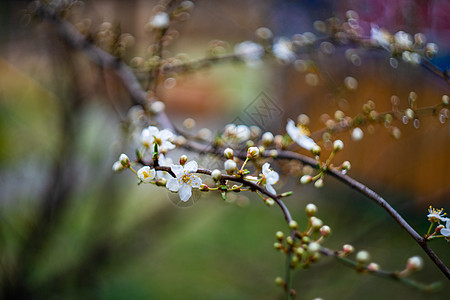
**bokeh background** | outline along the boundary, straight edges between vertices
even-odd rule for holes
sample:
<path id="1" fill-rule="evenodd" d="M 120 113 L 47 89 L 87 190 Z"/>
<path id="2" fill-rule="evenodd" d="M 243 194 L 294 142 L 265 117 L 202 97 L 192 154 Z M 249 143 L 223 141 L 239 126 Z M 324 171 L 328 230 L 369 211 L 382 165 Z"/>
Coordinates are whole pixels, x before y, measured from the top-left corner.
<path id="1" fill-rule="evenodd" d="M 250 194 L 238 194 L 226 203 L 216 194 L 204 194 L 188 207 L 177 206 L 166 190 L 148 185 L 136 186 L 137 181 L 131 173 L 114 174 L 110 168 L 120 153 L 128 149 L 121 125 L 132 103 L 113 74 L 90 63 L 84 55 L 72 50 L 59 39 L 53 26 L 27 17 L 28 1 L 2 1 L 0 35 L 0 287 L 3 299 L 283 299 L 282 291 L 273 283 L 275 277 L 284 275 L 284 256 L 273 249 L 275 231 L 287 229 L 280 211 L 263 204 L 260 198 Z M 324 128 L 320 116 L 325 113 L 332 115 L 338 109 L 355 116 L 369 99 L 375 101 L 378 111 L 390 110 L 390 96 L 398 95 L 402 107 L 407 107 L 408 94 L 413 90 L 418 96 L 418 106 L 436 105 L 450 89 L 445 81 L 422 68 L 400 62 L 396 69 L 390 67 L 388 53 L 357 49 L 362 63 L 358 66 L 345 59 L 346 46 L 341 46 L 330 57 L 314 51 L 304 58 L 313 59 L 338 87 L 344 87 L 344 77 L 352 76 L 358 80 L 358 88 L 335 94 L 324 81 L 313 87 L 305 80 L 306 73 L 270 60 L 257 70 L 241 64 L 226 64 L 178 77 L 175 87 L 158 89 L 172 120 L 179 127 L 187 116 L 197 119 L 196 131 L 204 126 L 214 131 L 237 118 L 249 122 L 241 112 L 264 92 L 282 111 L 264 130 L 282 133 L 287 118 L 296 119 L 301 112 L 310 115 L 312 132 Z M 285 201 L 300 226 L 307 226 L 303 208 L 311 201 L 319 207 L 318 216 L 334 231 L 324 245 L 337 250 L 346 242 L 370 252 L 374 261 L 386 270 L 401 270 L 411 255 L 424 256 L 425 268 L 412 277 L 427 283 L 442 281 L 442 292 L 426 296 L 387 280 L 360 274 L 326 257 L 309 269 L 294 271 L 293 284 L 301 300 L 319 297 L 326 299 L 443 299 L 449 286 L 447 280 L 423 253 L 419 246 L 379 207 L 349 188 L 327 176 L 325 188 L 318 190 L 311 186 L 300 186 L 297 178 L 284 178 L 277 189 L 296 193 Z M 174 25 L 180 35 L 170 46 L 167 55 L 183 52 L 193 59 L 203 57 L 212 40 L 223 40 L 226 51 L 232 51 L 234 43 L 255 39 L 255 30 L 262 26 L 270 28 L 276 36 L 290 36 L 308 31 L 314 32 L 313 21 L 334 16 L 343 17 L 348 9 L 358 12 L 366 34 L 372 22 L 391 31 L 421 32 L 441 48 L 433 63 L 444 69 L 448 67 L 450 39 L 449 5 L 447 1 L 348 1 L 198 1 L 188 21 Z M 450 209 L 450 126 L 440 123 L 437 117 L 424 117 L 419 128 L 398 123 L 402 136 L 397 141 L 380 125 L 371 133 L 365 128 L 363 141 L 352 142 L 349 133 L 338 134 L 346 145 L 335 161 L 351 160 L 350 175 L 371 187 L 391 203 L 420 234 L 428 229 L 426 217 L 428 205 Z M 90 31 L 95 32 L 103 22 L 111 22 L 135 37 L 135 44 L 124 53 L 125 62 L 145 52 L 153 40 L 144 30 L 156 1 L 86 1 L 69 19 L 75 24 L 90 18 Z M 442 239 L 430 244 L 446 264 L 450 265 L 449 244 Z"/>

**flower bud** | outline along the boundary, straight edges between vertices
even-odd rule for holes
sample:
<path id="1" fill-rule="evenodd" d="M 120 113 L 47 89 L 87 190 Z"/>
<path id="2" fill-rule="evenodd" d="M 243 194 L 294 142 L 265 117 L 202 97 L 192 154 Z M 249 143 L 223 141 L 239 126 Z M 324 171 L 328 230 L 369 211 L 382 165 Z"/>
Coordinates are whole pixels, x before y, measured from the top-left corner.
<path id="1" fill-rule="evenodd" d="M 366 251 L 362 250 L 364 251 L 359 251 L 356 255 L 356 261 L 361 264 L 367 263 L 368 262 L 370 258 L 370 254 Z"/>
<path id="2" fill-rule="evenodd" d="M 282 241 L 284 237 L 284 233 L 280 231 L 278 231 L 277 230 L 276 235 L 277 240 Z"/>
<path id="3" fill-rule="evenodd" d="M 323 179 L 321 178 L 317 180 L 316 180 L 314 184 L 315 187 L 318 188 L 318 189 L 323 187 L 324 185 Z"/>
<path id="4" fill-rule="evenodd" d="M 127 167 L 130 165 L 130 161 L 127 155 L 123 153 L 122 153 L 119 158 L 119 160 L 122 165 L 122 166 Z"/>
<path id="5" fill-rule="evenodd" d="M 442 98 L 442 102 L 445 106 L 449 105 L 450 101 L 450 97 L 447 95 L 443 95 Z"/>
<path id="6" fill-rule="evenodd" d="M 340 140 L 336 140 L 335 142 L 334 140 L 333 147 L 334 151 L 336 152 L 342 150 L 344 146 L 344 143 Z"/>
<path id="7" fill-rule="evenodd" d="M 273 144 L 274 139 L 274 135 L 270 132 L 265 132 L 262 136 L 262 141 L 265 146 L 266 144 L 266 146 L 271 144 L 272 142 Z"/>
<path id="8" fill-rule="evenodd" d="M 325 225 L 321 227 L 320 228 L 320 234 L 325 237 L 328 237 L 326 236 L 330 235 L 331 231 L 331 228 L 329 226 Z"/>
<path id="9" fill-rule="evenodd" d="M 348 161 L 344 161 L 342 164 L 342 169 L 345 170 L 350 170 L 351 166 L 351 163 Z"/>
<path id="10" fill-rule="evenodd" d="M 352 245 L 346 244 L 344 246 L 343 244 L 342 250 L 346 255 L 350 254 L 354 252 L 354 247 Z"/>
<path id="11" fill-rule="evenodd" d="M 208 185 L 204 184 L 201 184 L 200 187 L 200 189 L 198 190 L 203 191 L 209 191 L 209 189 Z"/>
<path id="12" fill-rule="evenodd" d="M 316 144 L 317 145 L 315 145 L 311 148 L 311 152 L 315 155 L 320 155 L 321 149 L 321 147 Z"/>
<path id="13" fill-rule="evenodd" d="M 374 272 L 379 270 L 379 265 L 373 262 L 371 263 L 367 266 L 367 267 L 369 271 Z"/>
<path id="14" fill-rule="evenodd" d="M 278 250 L 282 249 L 282 247 L 283 247 L 281 243 L 277 242 L 274 243 L 274 248 Z"/>
<path id="15" fill-rule="evenodd" d="M 414 111 L 410 108 L 408 108 L 405 110 L 405 114 L 407 118 L 411 120 L 413 119 L 415 115 Z"/>
<path id="16" fill-rule="evenodd" d="M 275 280 L 275 284 L 281 286 L 285 286 L 285 284 L 284 280 L 280 277 L 276 277 Z"/>
<path id="17" fill-rule="evenodd" d="M 168 14 L 164 12 L 159 12 L 150 20 L 150 24 L 153 28 L 160 29 L 164 29 L 168 27 L 170 23 L 170 18 Z"/>
<path id="18" fill-rule="evenodd" d="M 115 172 L 119 172 L 123 170 L 124 168 L 124 167 L 120 161 L 117 161 L 113 164 L 112 169 Z"/>
<path id="19" fill-rule="evenodd" d="M 158 178 L 160 179 L 156 180 L 156 182 L 155 182 L 157 186 L 166 186 L 167 182 L 167 179 L 163 178 Z"/>
<path id="20" fill-rule="evenodd" d="M 406 269 L 407 269 L 410 271 L 416 271 L 422 268 L 423 266 L 423 261 L 421 257 L 417 256 L 412 256 L 414 257 L 410 257 L 407 261 Z"/>
<path id="21" fill-rule="evenodd" d="M 289 227 L 294 230 L 297 230 L 298 228 L 298 224 L 295 220 L 291 220 L 289 223 Z"/>
<path id="22" fill-rule="evenodd" d="M 188 159 L 186 155 L 182 155 L 181 157 L 180 155 L 180 159 L 179 162 L 180 160 L 180 165 L 184 165 L 187 161 Z"/>
<path id="23" fill-rule="evenodd" d="M 270 157 L 275 158 L 278 156 L 278 151 L 274 149 L 271 149 L 270 151 L 269 149 L 269 153 Z"/>
<path id="24" fill-rule="evenodd" d="M 317 230 L 323 226 L 323 223 L 321 219 L 315 217 L 311 217 L 310 222 L 311 220 L 311 227 L 315 230 Z"/>
<path id="25" fill-rule="evenodd" d="M 364 134 L 362 130 L 358 127 L 357 127 L 353 129 L 351 135 L 353 141 L 359 141 L 363 138 Z"/>
<path id="26" fill-rule="evenodd" d="M 320 244 L 316 242 L 311 242 L 308 246 L 308 252 L 313 253 L 315 253 L 319 251 L 320 249 Z"/>
<path id="27" fill-rule="evenodd" d="M 247 158 L 251 158 L 249 159 L 255 158 L 259 156 L 259 149 L 256 147 L 252 147 L 248 148 L 247 154 Z"/>
<path id="28" fill-rule="evenodd" d="M 161 112 L 165 110 L 165 104 L 161 101 L 156 101 L 152 103 L 151 102 L 150 110 L 155 114 L 161 113 Z"/>
<path id="29" fill-rule="evenodd" d="M 308 217 L 310 217 L 314 216 L 317 211 L 317 206 L 311 203 L 309 204 L 307 204 L 305 210 Z"/>
<path id="30" fill-rule="evenodd" d="M 213 179 L 213 180 L 218 181 L 220 179 L 221 175 L 221 171 L 217 169 L 216 169 L 212 171 L 211 175 Z"/>
<path id="31" fill-rule="evenodd" d="M 265 197 L 264 202 L 267 204 L 265 205 L 272 206 L 276 203 L 275 202 L 272 198 L 266 198 Z"/>
<path id="32" fill-rule="evenodd" d="M 293 245 L 294 242 L 292 237 L 291 236 L 287 236 L 286 239 L 286 243 L 290 245 Z"/>
<path id="33" fill-rule="evenodd" d="M 304 175 L 300 178 L 300 182 L 303 184 L 307 184 L 311 182 L 312 182 L 313 178 L 312 176 L 308 175 Z"/>
<path id="34" fill-rule="evenodd" d="M 229 148 L 227 148 L 224 150 L 224 154 L 225 158 L 229 159 L 233 159 L 234 153 L 233 149 Z"/>
<path id="35" fill-rule="evenodd" d="M 235 170 L 237 166 L 235 161 L 231 159 L 228 159 L 226 162 L 225 160 L 224 167 L 226 171 L 231 173 Z"/>

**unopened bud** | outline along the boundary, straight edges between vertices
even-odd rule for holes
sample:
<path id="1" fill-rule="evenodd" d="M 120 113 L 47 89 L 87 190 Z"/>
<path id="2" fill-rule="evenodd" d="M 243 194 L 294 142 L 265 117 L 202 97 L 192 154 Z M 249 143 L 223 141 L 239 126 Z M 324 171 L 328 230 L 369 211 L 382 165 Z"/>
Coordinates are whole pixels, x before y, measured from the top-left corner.
<path id="1" fill-rule="evenodd" d="M 284 233 L 280 231 L 277 231 L 276 233 L 276 237 L 279 241 L 283 240 L 284 237 Z"/>
<path id="2" fill-rule="evenodd" d="M 276 277 L 275 280 L 275 284 L 281 286 L 285 286 L 285 284 L 284 280 L 280 277 Z"/>
<path id="3" fill-rule="evenodd" d="M 287 197 L 292 195 L 294 193 L 291 191 L 287 191 L 289 192 L 285 192 L 280 195 L 280 197 Z"/>
<path id="4" fill-rule="evenodd" d="M 311 217 L 311 227 L 315 230 L 317 230 L 323 226 L 323 223 L 321 219 L 315 217 Z"/>
<path id="5" fill-rule="evenodd" d="M 311 182 L 312 182 L 313 178 L 312 176 L 308 175 L 304 175 L 300 178 L 300 182 L 303 184 L 307 184 Z"/>
<path id="6" fill-rule="evenodd" d="M 113 164 L 112 169 L 115 172 L 119 172 L 123 170 L 124 168 L 124 167 L 120 161 L 117 161 Z"/>
<path id="7" fill-rule="evenodd" d="M 342 164 L 342 169 L 345 170 L 350 170 L 351 166 L 351 163 L 348 161 L 344 161 Z"/>
<path id="8" fill-rule="evenodd" d="M 127 155 L 123 153 L 122 153 L 119 158 L 119 160 L 122 165 L 122 166 L 127 167 L 129 166 L 130 162 L 130 161 Z"/>
<path id="9" fill-rule="evenodd" d="M 423 266 L 423 261 L 421 257 L 417 256 L 413 256 L 408 259 L 407 262 L 406 268 L 410 271 L 416 271 L 422 268 Z"/>
<path id="10" fill-rule="evenodd" d="M 366 251 L 362 250 L 364 251 L 359 251 L 356 255 L 356 261 L 361 264 L 367 263 L 368 262 L 370 258 L 370 254 Z"/>
<path id="11" fill-rule="evenodd" d="M 320 230 L 320 234 L 325 237 L 327 237 L 331 232 L 331 228 L 329 226 L 325 225 L 321 227 Z"/>
<path id="12" fill-rule="evenodd" d="M 315 145 L 311 148 L 311 152 L 315 155 L 320 155 L 321 149 L 321 147 L 316 144 L 317 145 Z"/>
<path id="13" fill-rule="evenodd" d="M 252 147 L 248 148 L 247 154 L 247 158 L 255 158 L 259 156 L 259 149 L 256 147 Z"/>
<path id="14" fill-rule="evenodd" d="M 264 202 L 267 204 L 265 205 L 272 206 L 276 203 L 275 202 L 272 198 L 266 198 L 265 197 Z"/>
<path id="15" fill-rule="evenodd" d="M 289 227 L 294 230 L 297 230 L 298 228 L 298 224 L 295 220 L 291 220 L 289 223 Z"/>
<path id="16" fill-rule="evenodd" d="M 267 146 L 273 143 L 274 139 L 274 135 L 270 132 L 265 132 L 262 136 L 262 140 L 263 144 Z"/>
<path id="17" fill-rule="evenodd" d="M 319 251 L 320 249 L 320 244 L 316 242 L 311 242 L 308 246 L 308 252 L 313 253 L 315 253 Z"/>
<path id="18" fill-rule="evenodd" d="M 200 187 L 200 191 L 209 191 L 209 186 L 205 184 L 201 184 Z"/>
<path id="19" fill-rule="evenodd" d="M 274 243 L 274 248 L 278 250 L 282 249 L 283 245 L 281 243 L 277 242 Z"/>
<path id="20" fill-rule="evenodd" d="M 214 181 L 218 181 L 220 179 L 221 175 L 221 171 L 217 169 L 213 170 L 213 172 L 212 170 L 211 175 Z"/>
<path id="21" fill-rule="evenodd" d="M 405 114 L 407 118 L 411 120 L 413 119 L 415 115 L 414 111 L 410 108 L 408 108 L 405 110 Z"/>
<path id="22" fill-rule="evenodd" d="M 340 140 L 336 140 L 335 142 L 334 140 L 333 147 L 334 151 L 337 151 L 335 152 L 342 150 L 344 146 L 344 143 Z"/>
<path id="23" fill-rule="evenodd" d="M 224 154 L 225 158 L 229 159 L 233 159 L 234 153 L 233 149 L 229 148 L 227 148 L 224 150 Z"/>
<path id="24" fill-rule="evenodd" d="M 275 158 L 278 156 L 278 151 L 274 149 L 270 150 L 269 153 L 270 157 Z"/>
<path id="25" fill-rule="evenodd" d="M 450 97 L 447 95 L 443 95 L 442 98 L 442 103 L 447 106 L 448 104 L 449 106 L 450 101 Z"/>
<path id="26" fill-rule="evenodd" d="M 314 184 L 315 188 L 319 188 L 318 189 L 323 187 L 324 185 L 323 179 L 321 178 L 317 180 L 316 180 Z"/>
<path id="27" fill-rule="evenodd" d="M 317 211 L 317 206 L 311 203 L 309 204 L 307 204 L 305 210 L 308 217 L 310 217 L 314 216 Z"/>
<path id="28" fill-rule="evenodd" d="M 379 265 L 373 262 L 371 263 L 367 266 L 367 269 L 372 272 L 378 271 L 379 269 Z"/>
<path id="29" fill-rule="evenodd" d="M 181 157 L 180 155 L 180 159 L 179 161 L 181 165 L 184 165 L 187 161 L 188 159 L 186 155 L 182 155 Z"/>
<path id="30" fill-rule="evenodd" d="M 225 160 L 224 167 L 226 171 L 231 173 L 235 170 L 237 166 L 235 161 L 231 159 L 228 159 L 226 162 Z"/>
<path id="31" fill-rule="evenodd" d="M 293 243 L 293 238 L 291 236 L 287 236 L 286 239 L 286 243 L 290 245 L 294 244 Z"/>
<path id="32" fill-rule="evenodd" d="M 354 252 L 354 247 L 352 245 L 346 244 L 345 245 L 344 244 L 342 248 L 343 252 L 347 255 L 350 254 Z"/>

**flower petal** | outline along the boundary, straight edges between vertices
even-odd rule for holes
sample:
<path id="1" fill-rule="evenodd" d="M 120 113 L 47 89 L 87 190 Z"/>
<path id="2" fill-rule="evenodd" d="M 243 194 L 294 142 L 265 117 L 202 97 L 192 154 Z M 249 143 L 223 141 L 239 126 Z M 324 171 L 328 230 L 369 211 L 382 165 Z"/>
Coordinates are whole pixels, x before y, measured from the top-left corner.
<path id="1" fill-rule="evenodd" d="M 189 185 L 185 184 L 184 184 L 180 187 L 179 192 L 179 194 L 181 201 L 185 202 L 188 201 L 192 194 L 191 187 Z"/>
<path id="2" fill-rule="evenodd" d="M 278 173 L 274 171 L 270 171 L 266 176 L 266 180 L 267 184 L 275 184 L 277 183 L 279 179 L 279 175 Z"/>
<path id="3" fill-rule="evenodd" d="M 197 188 L 199 188 L 202 183 L 202 181 L 200 177 L 195 175 L 192 175 L 191 180 L 191 186 Z"/>
<path id="4" fill-rule="evenodd" d="M 167 140 L 173 137 L 174 135 L 171 131 L 167 129 L 162 129 L 164 130 L 159 131 L 159 138 L 162 140 Z"/>
<path id="5" fill-rule="evenodd" d="M 161 148 L 166 148 L 167 150 L 171 150 L 175 148 L 176 146 L 170 142 L 165 140 L 163 140 L 161 144 Z"/>
<path id="6" fill-rule="evenodd" d="M 184 169 L 187 172 L 192 173 L 197 171 L 198 167 L 198 165 L 196 161 L 190 161 L 185 164 Z"/>
<path id="7" fill-rule="evenodd" d="M 151 136 L 158 136 L 159 134 L 159 129 L 157 127 L 153 126 L 149 126 L 146 130 L 148 130 L 148 134 Z"/>
<path id="8" fill-rule="evenodd" d="M 444 228 L 443 227 L 440 231 L 441 234 L 447 237 L 450 236 L 450 229 Z"/>
<path id="9" fill-rule="evenodd" d="M 174 173 L 176 177 L 180 177 L 184 173 L 183 171 L 183 167 L 180 165 L 176 165 L 172 164 L 171 167 L 172 172 Z"/>
<path id="10" fill-rule="evenodd" d="M 271 164 L 266 162 L 262 167 L 262 172 L 265 177 L 267 177 L 268 173 L 269 175 L 270 170 L 269 169 L 270 165 Z"/>
<path id="11" fill-rule="evenodd" d="M 265 187 L 269 192 L 276 195 L 277 194 L 275 190 L 270 184 L 266 184 Z"/>
<path id="12" fill-rule="evenodd" d="M 178 192 L 180 188 L 180 185 L 178 179 L 174 178 L 170 178 L 167 182 L 166 186 L 169 190 L 174 192 Z"/>

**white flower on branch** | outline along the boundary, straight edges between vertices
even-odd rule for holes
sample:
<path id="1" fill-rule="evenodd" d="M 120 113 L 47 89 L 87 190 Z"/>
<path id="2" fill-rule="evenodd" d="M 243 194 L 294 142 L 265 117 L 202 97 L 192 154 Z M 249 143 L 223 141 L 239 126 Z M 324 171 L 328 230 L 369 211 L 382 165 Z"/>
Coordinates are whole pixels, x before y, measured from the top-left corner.
<path id="1" fill-rule="evenodd" d="M 174 149 L 176 146 L 169 141 L 175 136 L 170 130 L 166 129 L 160 131 L 157 127 L 153 126 L 149 126 L 149 127 L 143 130 L 141 134 L 141 142 L 144 147 L 149 148 L 153 151 L 154 144 L 158 144 L 159 148 L 162 148 L 168 150 Z"/>
<path id="2" fill-rule="evenodd" d="M 449 219 L 445 217 L 446 213 L 444 213 L 443 209 L 436 209 L 431 206 L 430 205 L 428 212 L 429 210 L 429 214 L 427 216 L 429 221 L 434 223 L 442 221 L 446 221 Z"/>
<path id="3" fill-rule="evenodd" d="M 153 28 L 160 29 L 164 29 L 168 27 L 170 23 L 170 18 L 168 14 L 164 12 L 160 12 L 158 13 L 150 19 L 150 24 Z"/>
<path id="4" fill-rule="evenodd" d="M 190 161 L 183 166 L 179 165 L 171 165 L 171 169 L 176 177 L 168 180 L 166 187 L 171 191 L 179 193 L 180 199 L 184 202 L 188 201 L 192 194 L 192 188 L 199 188 L 202 183 L 202 181 L 200 177 L 194 174 L 198 168 L 198 164 L 194 161 Z"/>
<path id="5" fill-rule="evenodd" d="M 272 186 L 273 185 L 277 183 L 279 179 L 279 174 L 276 172 L 272 170 L 270 170 L 270 165 L 269 163 L 265 163 L 262 168 L 263 180 L 262 182 L 265 183 L 265 188 L 271 193 L 276 195 L 277 194 L 275 190 Z"/>
<path id="6" fill-rule="evenodd" d="M 297 127 L 294 122 L 290 119 L 288 119 L 288 122 L 286 127 L 286 131 L 293 141 L 302 147 L 308 150 L 311 150 L 316 144 L 313 139 L 307 136 L 307 131 L 302 127 Z"/>
<path id="7" fill-rule="evenodd" d="M 163 155 L 165 154 L 159 154 L 158 162 L 159 166 L 170 166 L 173 164 L 173 160 L 171 158 L 167 158 Z M 156 177 L 159 178 L 164 178 L 167 180 L 168 180 L 173 177 L 167 172 L 165 171 L 156 171 Z"/>
<path id="8" fill-rule="evenodd" d="M 256 67 L 260 65 L 261 65 L 261 59 L 264 54 L 264 48 L 260 45 L 254 42 L 250 41 L 244 41 L 244 42 L 237 44 L 234 49 L 235 54 L 241 58 L 249 67 Z"/>
<path id="9" fill-rule="evenodd" d="M 141 168 L 140 168 L 137 173 L 137 177 L 143 182 L 145 183 L 149 183 L 155 176 L 155 170 L 150 168 L 149 166 L 145 166 Z"/>
<path id="10" fill-rule="evenodd" d="M 292 50 L 293 47 L 291 42 L 288 39 L 284 38 L 280 38 L 273 46 L 272 50 L 275 57 L 282 61 L 282 62 L 287 63 L 294 61 L 296 59 L 296 55 L 295 54 Z"/>

